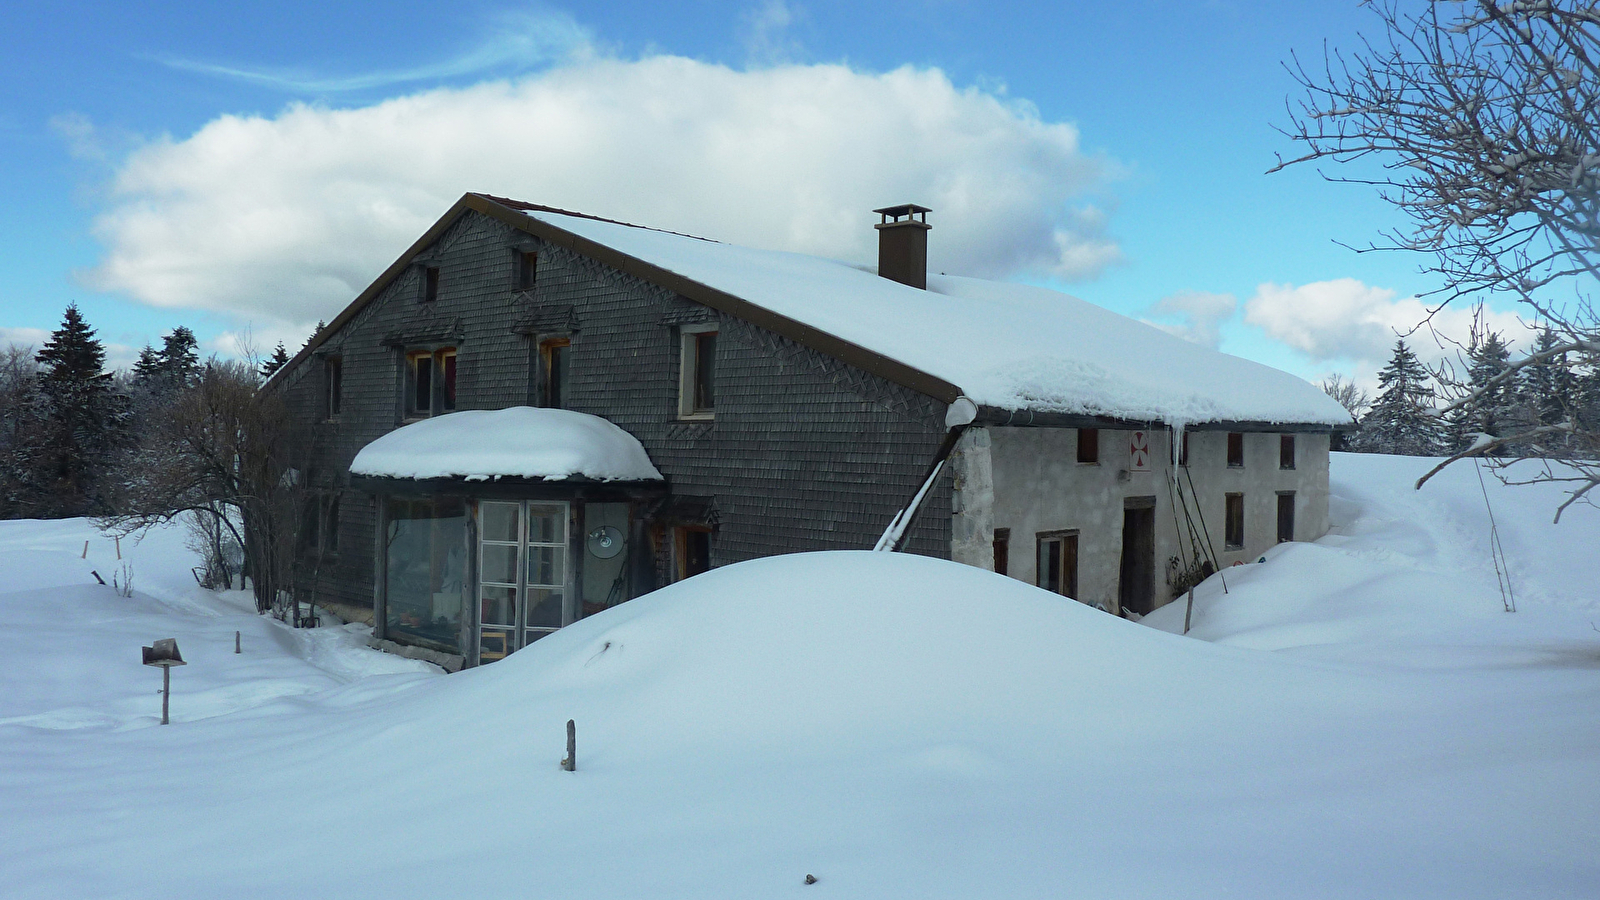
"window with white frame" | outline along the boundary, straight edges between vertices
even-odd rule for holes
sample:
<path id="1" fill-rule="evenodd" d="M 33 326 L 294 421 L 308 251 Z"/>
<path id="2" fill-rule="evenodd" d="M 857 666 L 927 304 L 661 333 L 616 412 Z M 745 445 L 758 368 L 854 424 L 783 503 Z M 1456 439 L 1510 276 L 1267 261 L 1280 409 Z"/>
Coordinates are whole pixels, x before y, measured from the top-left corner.
<path id="1" fill-rule="evenodd" d="M 679 417 L 689 419 L 712 419 L 715 411 L 715 377 L 717 330 L 714 325 L 685 326 L 680 329 L 680 360 Z"/>

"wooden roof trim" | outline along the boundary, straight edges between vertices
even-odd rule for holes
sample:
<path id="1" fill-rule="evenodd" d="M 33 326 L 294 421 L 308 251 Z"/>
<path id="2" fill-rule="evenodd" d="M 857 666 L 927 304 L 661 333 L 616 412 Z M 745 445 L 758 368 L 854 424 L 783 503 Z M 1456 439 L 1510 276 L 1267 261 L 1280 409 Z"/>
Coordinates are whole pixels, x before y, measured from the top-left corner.
<path id="1" fill-rule="evenodd" d="M 273 387 L 290 372 L 309 359 L 327 338 L 345 326 L 392 281 L 407 269 L 422 252 L 439 238 L 450 225 L 469 208 L 468 199 L 474 195 L 468 194 L 461 198 L 393 263 L 343 310 L 310 339 L 306 346 L 275 372 L 262 386 L 262 391 Z"/>

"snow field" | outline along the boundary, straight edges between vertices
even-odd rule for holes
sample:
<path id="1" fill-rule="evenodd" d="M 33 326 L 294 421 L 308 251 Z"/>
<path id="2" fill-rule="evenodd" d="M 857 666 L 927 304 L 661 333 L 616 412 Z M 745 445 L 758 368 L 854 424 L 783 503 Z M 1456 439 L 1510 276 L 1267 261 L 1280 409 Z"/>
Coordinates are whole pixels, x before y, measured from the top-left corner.
<path id="1" fill-rule="evenodd" d="M 4 716 L 95 710 L 101 719 L 0 722 L 0 893 L 8 896 L 323 897 L 1592 897 L 1600 874 L 1600 634 L 1592 630 L 1592 553 L 1600 525 L 1587 509 L 1550 531 L 1545 497 L 1492 493 L 1513 567 L 1529 566 L 1523 612 L 1502 613 L 1492 570 L 1473 548 L 1476 480 L 1407 493 L 1419 461 L 1336 456 L 1334 536 L 1276 549 L 1265 564 L 1231 569 L 1199 590 L 1194 638 L 1163 633 L 1180 603 L 1133 624 L 977 569 L 909 555 L 844 552 L 777 557 L 718 569 L 580 622 L 497 664 L 445 677 L 358 647 L 348 628 L 292 633 L 202 592 L 159 587 L 159 572 L 183 572 L 181 552 L 148 546 L 151 585 L 173 596 L 120 598 L 64 563 L 53 585 L 29 582 L 33 559 L 80 548 L 84 523 L 0 523 L 0 579 L 0 622 L 19 664 L 5 667 L 0 695 L 32 692 Z M 174 726 L 156 728 L 158 672 L 138 666 L 137 645 L 174 635 L 192 664 L 174 671 Z M 256 661 L 231 656 L 232 630 L 260 623 Z M 578 772 L 560 771 L 567 718 L 578 723 Z M 242 692 L 255 679 L 281 678 L 276 694 Z M 341 662 L 331 673 L 302 639 Z M 50 690 L 26 685 L 46 669 Z"/>

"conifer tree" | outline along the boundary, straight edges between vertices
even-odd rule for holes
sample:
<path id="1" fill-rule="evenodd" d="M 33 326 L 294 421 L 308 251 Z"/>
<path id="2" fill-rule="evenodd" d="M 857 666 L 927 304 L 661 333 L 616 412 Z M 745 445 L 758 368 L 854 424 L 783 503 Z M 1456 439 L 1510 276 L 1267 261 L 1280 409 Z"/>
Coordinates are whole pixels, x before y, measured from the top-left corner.
<path id="1" fill-rule="evenodd" d="M 260 374 L 263 379 L 269 378 L 289 362 L 289 358 L 285 345 L 280 341 L 275 348 L 271 356 L 262 362 L 260 369 Z"/>
<path id="2" fill-rule="evenodd" d="M 1379 397 L 1361 423 L 1360 447 L 1363 451 L 1409 455 L 1433 455 L 1440 452 L 1442 441 L 1432 402 L 1435 393 L 1428 383 L 1429 374 L 1403 340 L 1398 339 L 1391 360 L 1379 374 Z"/>
<path id="3" fill-rule="evenodd" d="M 1464 389 L 1472 399 L 1453 410 L 1448 417 L 1446 452 L 1456 453 L 1471 446 L 1480 434 L 1500 437 L 1518 421 L 1519 396 L 1514 382 L 1506 381 L 1490 386 L 1491 381 L 1505 371 L 1509 363 L 1509 347 L 1498 332 L 1483 333 L 1475 329 L 1467 351 L 1468 361 L 1467 382 Z"/>
<path id="4" fill-rule="evenodd" d="M 142 349 L 138 358 L 131 370 L 130 382 L 137 389 L 150 389 L 160 377 L 161 367 L 161 357 L 155 349 L 147 343 Z"/>
<path id="5" fill-rule="evenodd" d="M 62 324 L 36 355 L 40 389 L 46 405 L 45 433 L 38 460 L 42 467 L 41 478 L 55 500 L 47 513 L 64 517 L 102 511 L 98 478 L 111 464 L 113 454 L 121 447 L 126 424 L 126 406 L 113 390 L 112 375 L 105 371 L 105 349 L 74 305 L 68 305 Z"/>
<path id="6" fill-rule="evenodd" d="M 1543 361 L 1530 364 L 1522 370 L 1520 389 L 1526 408 L 1526 416 L 1530 425 L 1544 426 L 1553 425 L 1566 421 L 1578 412 L 1577 381 L 1564 352 Z M 1534 355 L 1545 353 L 1559 344 L 1559 338 L 1547 327 L 1539 332 L 1534 345 Z"/>
<path id="7" fill-rule="evenodd" d="M 197 352 L 198 343 L 193 331 L 181 325 L 164 337 L 164 346 L 158 353 L 161 374 L 169 389 L 178 390 L 191 386 L 198 378 L 201 369 Z"/>

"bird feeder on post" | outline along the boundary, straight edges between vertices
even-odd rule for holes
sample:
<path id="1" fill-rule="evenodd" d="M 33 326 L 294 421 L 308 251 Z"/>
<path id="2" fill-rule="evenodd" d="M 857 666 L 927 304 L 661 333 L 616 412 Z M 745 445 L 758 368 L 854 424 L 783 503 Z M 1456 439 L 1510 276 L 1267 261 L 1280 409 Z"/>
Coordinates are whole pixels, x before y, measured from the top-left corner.
<path id="1" fill-rule="evenodd" d="M 157 666 L 163 669 L 162 708 L 161 725 L 169 724 L 170 667 L 186 665 L 179 652 L 175 638 L 156 640 L 153 646 L 142 647 L 143 664 L 149 666 Z"/>

